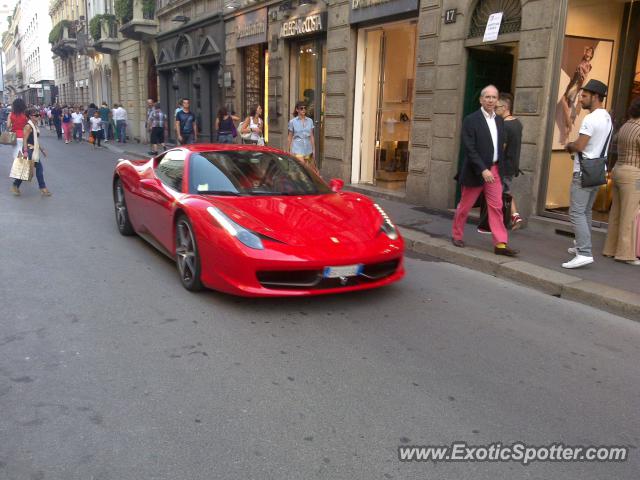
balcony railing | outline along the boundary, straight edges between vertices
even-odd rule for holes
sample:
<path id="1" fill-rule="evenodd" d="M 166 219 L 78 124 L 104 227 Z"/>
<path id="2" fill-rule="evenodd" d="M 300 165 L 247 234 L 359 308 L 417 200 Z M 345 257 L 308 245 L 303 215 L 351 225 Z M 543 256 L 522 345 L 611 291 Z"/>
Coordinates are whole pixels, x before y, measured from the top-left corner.
<path id="1" fill-rule="evenodd" d="M 158 24 L 155 18 L 155 0 L 121 0 L 123 3 L 120 10 L 120 20 L 122 24 L 120 31 L 125 38 L 141 41 L 148 40 L 154 37 L 158 31 Z"/>

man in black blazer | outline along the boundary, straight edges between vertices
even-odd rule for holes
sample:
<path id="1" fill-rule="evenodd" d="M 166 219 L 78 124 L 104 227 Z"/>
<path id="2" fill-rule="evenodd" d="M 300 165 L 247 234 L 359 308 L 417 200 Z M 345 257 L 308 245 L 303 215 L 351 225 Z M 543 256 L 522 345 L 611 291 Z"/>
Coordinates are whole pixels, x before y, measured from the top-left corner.
<path id="1" fill-rule="evenodd" d="M 495 113 L 495 106 L 498 100 L 498 89 L 490 84 L 482 90 L 480 97 L 481 108 L 464 119 L 462 127 L 462 146 L 464 150 L 463 164 L 457 179 L 462 184 L 462 195 L 455 213 L 452 230 L 452 243 L 458 247 L 464 247 L 463 237 L 465 224 L 469 213 L 481 192 L 484 192 L 488 208 L 489 222 L 494 242 L 494 253 L 498 255 L 516 256 L 518 252 L 507 246 L 508 234 L 503 222 L 502 203 L 502 184 L 499 173 L 498 163 L 505 160 L 502 146 L 504 142 L 504 128 L 503 119 Z"/>

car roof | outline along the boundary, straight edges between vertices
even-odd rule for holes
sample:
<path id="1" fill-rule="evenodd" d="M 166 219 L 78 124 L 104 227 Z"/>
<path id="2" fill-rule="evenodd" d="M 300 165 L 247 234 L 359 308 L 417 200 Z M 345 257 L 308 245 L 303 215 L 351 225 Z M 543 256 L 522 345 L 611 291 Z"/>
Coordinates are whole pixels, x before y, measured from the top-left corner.
<path id="1" fill-rule="evenodd" d="M 225 151 L 260 151 L 281 154 L 287 154 L 283 151 L 272 147 L 252 145 L 230 144 L 224 144 L 210 143 L 208 144 L 201 144 L 183 145 L 175 148 L 184 149 L 193 152 Z"/>

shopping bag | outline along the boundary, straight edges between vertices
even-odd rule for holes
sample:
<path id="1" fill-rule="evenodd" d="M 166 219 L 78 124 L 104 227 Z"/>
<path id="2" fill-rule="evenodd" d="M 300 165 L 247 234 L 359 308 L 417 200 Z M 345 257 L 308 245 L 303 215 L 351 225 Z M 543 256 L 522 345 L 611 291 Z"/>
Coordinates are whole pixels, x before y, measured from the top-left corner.
<path id="1" fill-rule="evenodd" d="M 16 145 L 17 142 L 16 137 L 17 139 L 15 132 L 9 131 L 5 131 L 0 134 L 0 144 L 7 145 Z"/>
<path id="2" fill-rule="evenodd" d="M 9 177 L 25 181 L 30 181 L 33 176 L 33 161 L 24 156 L 20 151 L 13 162 L 10 173 Z"/>

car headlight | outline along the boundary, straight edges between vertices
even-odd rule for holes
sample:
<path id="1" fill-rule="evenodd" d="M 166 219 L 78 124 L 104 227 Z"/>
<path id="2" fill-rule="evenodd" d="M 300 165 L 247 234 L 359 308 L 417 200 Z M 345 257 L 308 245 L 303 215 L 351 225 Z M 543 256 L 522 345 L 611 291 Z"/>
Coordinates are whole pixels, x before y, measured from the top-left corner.
<path id="1" fill-rule="evenodd" d="M 239 240 L 243 244 L 250 248 L 261 250 L 265 248 L 259 236 L 253 232 L 243 227 L 232 220 L 218 208 L 211 206 L 207 208 L 207 212 L 231 235 Z"/>
<path id="2" fill-rule="evenodd" d="M 398 239 L 398 234 L 397 230 L 395 226 L 386 213 L 377 203 L 373 203 L 374 207 L 376 208 L 383 218 L 383 222 L 381 226 L 381 231 L 386 234 L 389 239 L 394 240 Z"/>

